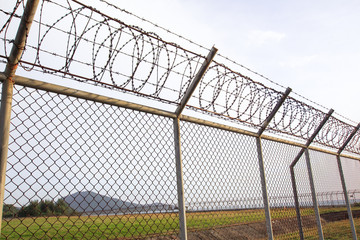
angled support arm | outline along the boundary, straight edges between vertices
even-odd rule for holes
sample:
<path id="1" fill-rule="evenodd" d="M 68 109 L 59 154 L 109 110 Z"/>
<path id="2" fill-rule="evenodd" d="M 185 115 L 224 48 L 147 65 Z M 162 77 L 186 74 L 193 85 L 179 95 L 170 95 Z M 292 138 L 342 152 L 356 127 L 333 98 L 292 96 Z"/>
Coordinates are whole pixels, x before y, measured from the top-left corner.
<path id="1" fill-rule="evenodd" d="M 209 53 L 199 70 L 197 74 L 195 75 L 194 79 L 191 84 L 188 88 L 184 95 L 184 96 L 181 101 L 175 112 L 175 114 L 179 117 L 181 114 L 187 103 L 191 97 L 197 86 L 200 81 L 204 75 L 209 66 L 211 62 L 215 56 L 218 50 L 214 47 L 213 46 Z"/>
<path id="2" fill-rule="evenodd" d="M 271 219 L 270 206 L 268 198 L 267 185 L 266 180 L 264 163 L 262 147 L 261 140 L 261 136 L 264 131 L 274 117 L 277 112 L 288 96 L 292 90 L 288 87 L 285 92 L 266 119 L 261 127 L 258 132 L 258 136 L 256 138 L 258 157 L 259 169 L 262 188 L 263 201 L 264 205 L 266 220 L 266 225 L 268 238 L 269 240 L 274 239 Z"/>
<path id="3" fill-rule="evenodd" d="M 175 112 L 176 117 L 173 119 L 174 133 L 175 154 L 176 168 L 177 185 L 178 199 L 179 217 L 180 233 L 180 240 L 187 240 L 186 212 L 184 192 L 183 179 L 182 157 L 181 150 L 181 145 L 180 122 L 180 116 L 187 103 L 191 97 L 197 86 L 200 81 L 204 75 L 215 55 L 218 50 L 214 47 L 213 47 L 206 58 L 192 82 L 186 91 L 183 98 L 180 103 Z"/>
<path id="4" fill-rule="evenodd" d="M 289 95 L 292 90 L 291 88 L 287 88 L 285 92 L 276 105 L 272 111 L 269 115 L 264 122 L 262 126 L 259 130 L 258 133 L 259 137 L 261 136 L 263 132 L 264 132 L 271 121 L 274 117 L 277 112 L 280 108 L 281 106 Z"/>
<path id="5" fill-rule="evenodd" d="M 322 128 L 328 120 L 334 111 L 335 110 L 331 109 L 330 110 L 311 136 L 307 141 L 305 145 L 300 151 L 290 166 L 290 171 L 293 191 L 295 204 L 295 208 L 297 216 L 297 219 L 299 231 L 299 236 L 301 240 L 305 239 L 304 238 L 302 223 L 300 210 L 300 206 L 297 191 L 296 181 L 295 177 L 294 168 L 297 163 L 303 154 L 308 148 Z M 306 152 L 307 162 L 310 181 L 311 183 L 313 179 L 311 169 L 308 152 Z M 318 230 L 322 232 L 321 221 L 318 219 L 320 218 L 319 214 L 315 214 L 317 215 Z M 315 194 L 313 190 L 314 188 L 312 186 L 312 195 L 314 200 L 314 194 Z M 315 207 L 315 211 L 318 210 L 317 207 L 313 206 Z M 316 195 L 315 197 L 315 202 L 316 200 Z M 321 233 L 319 236 L 320 236 L 321 239 Z"/>

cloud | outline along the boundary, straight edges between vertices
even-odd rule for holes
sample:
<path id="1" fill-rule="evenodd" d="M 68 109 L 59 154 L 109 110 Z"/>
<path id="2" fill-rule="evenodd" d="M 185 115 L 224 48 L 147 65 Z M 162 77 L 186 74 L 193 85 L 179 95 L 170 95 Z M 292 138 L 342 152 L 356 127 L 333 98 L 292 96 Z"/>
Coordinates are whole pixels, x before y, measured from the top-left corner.
<path id="1" fill-rule="evenodd" d="M 285 67 L 295 68 L 302 67 L 314 62 L 315 61 L 319 60 L 319 56 L 317 55 L 312 55 L 308 56 L 302 56 L 291 58 L 289 58 L 286 62 L 284 61 L 280 62 L 280 66 Z"/>
<path id="2" fill-rule="evenodd" d="M 250 44 L 263 45 L 270 42 L 279 42 L 283 39 L 285 38 L 286 34 L 273 31 L 269 31 L 253 30 L 248 35 L 248 39 L 250 43 Z"/>

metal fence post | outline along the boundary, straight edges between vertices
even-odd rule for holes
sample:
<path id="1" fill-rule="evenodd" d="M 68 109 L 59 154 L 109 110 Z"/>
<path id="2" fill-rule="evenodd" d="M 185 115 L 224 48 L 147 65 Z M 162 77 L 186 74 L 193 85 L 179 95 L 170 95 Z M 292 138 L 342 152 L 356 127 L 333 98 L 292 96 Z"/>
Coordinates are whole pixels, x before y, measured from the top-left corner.
<path id="1" fill-rule="evenodd" d="M 310 145 L 322 128 L 328 120 L 334 111 L 333 108 L 332 110 L 331 108 L 322 121 L 311 136 L 307 141 L 305 145 L 305 147 L 303 147 L 290 165 L 290 169 L 292 185 L 294 197 L 295 208 L 297 216 L 299 232 L 299 236 L 301 240 L 303 240 L 304 239 L 302 223 L 301 216 L 300 207 L 297 190 L 296 181 L 294 170 L 294 168 L 297 163 L 298 162 L 305 151 Z"/>
<path id="2" fill-rule="evenodd" d="M 353 240 L 357 240 L 357 237 L 356 230 L 352 213 L 351 206 L 347 190 L 345 179 L 343 171 L 341 162 L 340 155 L 338 155 L 337 158 L 338 167 L 340 175 L 342 185 L 344 196 L 346 203 L 348 215 L 351 227 Z"/>
<path id="3" fill-rule="evenodd" d="M 176 164 L 177 185 L 178 197 L 179 218 L 180 224 L 180 240 L 187 240 L 186 214 L 186 210 L 184 194 L 183 179 L 182 159 L 181 148 L 180 125 L 180 116 L 187 103 L 191 97 L 197 86 L 200 81 L 204 75 L 210 64 L 217 52 L 217 48 L 213 47 L 206 58 L 192 82 L 185 93 L 183 98 L 180 103 L 175 112 L 176 117 L 174 119 L 174 132 Z"/>
<path id="4" fill-rule="evenodd" d="M 337 160 L 340 177 L 344 195 L 345 201 L 346 201 L 347 211 L 351 227 L 353 240 L 357 240 L 357 237 L 356 230 L 352 213 L 351 206 L 347 190 L 345 179 L 341 162 L 340 155 L 350 141 L 354 136 L 359 129 L 360 127 L 360 123 L 359 123 L 352 132 L 338 151 Z"/>
<path id="5" fill-rule="evenodd" d="M 324 238 L 322 227 L 320 214 L 318 206 L 318 204 L 315 187 L 314 181 L 311 164 L 309 153 L 309 150 L 307 149 L 306 148 L 305 153 L 306 160 L 308 172 L 310 184 L 312 197 L 317 224 L 319 237 L 320 240 L 323 240 Z"/>
<path id="6" fill-rule="evenodd" d="M 256 140 L 257 150 L 259 163 L 259 167 L 261 180 L 262 190 L 263 200 L 265 211 L 266 222 L 266 226 L 268 238 L 270 240 L 274 239 L 273 234 L 272 226 L 270 209 L 268 197 L 266 179 L 264 166 L 263 155 L 262 151 L 261 138 L 257 136 Z"/>
<path id="7" fill-rule="evenodd" d="M 294 171 L 294 167 L 290 167 L 291 180 L 292 184 L 293 191 L 295 204 L 295 207 L 297 218 L 299 232 L 299 236 L 301 240 L 303 240 L 304 239 L 302 222 L 301 217 L 300 207 L 296 183 L 296 180 Z"/>
<path id="8" fill-rule="evenodd" d="M 17 67 L 23 51 L 25 47 L 26 40 L 39 2 L 39 0 L 29 0 L 26 5 L 10 54 L 8 60 L 5 70 L 4 74 L 6 78 L 3 83 L 2 90 L 0 117 L 0 185 L 0 231 L 1 233 L 1 228 L 3 209 L 4 194 L 5 188 L 6 170 L 8 150 L 10 125 L 13 88 L 14 83 L 13 78 L 15 74 Z"/>
<path id="9" fill-rule="evenodd" d="M 179 119 L 175 117 L 173 121 L 174 125 L 174 132 L 175 146 L 176 168 L 177 183 L 178 201 L 179 216 L 180 234 L 180 239 L 182 240 L 186 240 L 187 238 L 186 216 L 186 211 L 184 194 L 183 179 L 182 159 L 181 152 L 181 147 L 180 130 Z"/>
<path id="10" fill-rule="evenodd" d="M 262 188 L 263 201 L 264 205 L 266 221 L 266 226 L 268 238 L 270 240 L 274 239 L 271 219 L 270 206 L 268 197 L 266 180 L 264 164 L 262 148 L 261 140 L 261 136 L 283 103 L 290 93 L 291 92 L 291 88 L 287 88 L 285 92 L 276 105 L 272 111 L 268 116 L 262 125 L 258 132 L 258 136 L 256 139 L 257 150 L 258 156 L 259 166 L 260 176 Z"/>

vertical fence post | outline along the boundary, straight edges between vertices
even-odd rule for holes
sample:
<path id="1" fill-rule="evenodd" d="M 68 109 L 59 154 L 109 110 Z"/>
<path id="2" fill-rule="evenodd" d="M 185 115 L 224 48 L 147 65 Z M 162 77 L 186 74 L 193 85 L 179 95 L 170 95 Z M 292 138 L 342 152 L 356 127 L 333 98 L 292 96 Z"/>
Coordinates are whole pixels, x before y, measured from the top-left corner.
<path id="1" fill-rule="evenodd" d="M 180 126 L 178 118 L 174 118 L 173 122 L 174 124 L 174 134 L 175 146 L 176 168 L 177 183 L 178 203 L 179 215 L 180 235 L 180 239 L 182 240 L 186 240 L 187 238 L 186 216 L 185 201 L 184 195 L 183 178 L 182 160 L 181 151 L 180 127 Z"/>
<path id="2" fill-rule="evenodd" d="M 181 148 L 180 125 L 180 116 L 187 103 L 191 97 L 197 86 L 200 81 L 204 75 L 210 64 L 217 52 L 217 48 L 213 47 L 204 61 L 198 72 L 195 76 L 192 82 L 185 93 L 183 98 L 180 103 L 175 112 L 176 116 L 174 119 L 174 132 L 176 164 L 177 185 L 178 197 L 179 218 L 180 224 L 180 240 L 187 240 L 186 214 L 185 199 L 184 195 L 183 178 L 182 159 Z"/>
<path id="3" fill-rule="evenodd" d="M 292 184 L 294 199 L 295 203 L 295 207 L 297 219 L 298 226 L 299 232 L 299 236 L 301 240 L 303 240 L 304 239 L 302 222 L 301 217 L 300 206 L 299 201 L 297 188 L 295 175 L 294 171 L 294 167 L 290 167 L 291 180 Z"/>
<path id="4" fill-rule="evenodd" d="M 268 238 L 270 240 L 274 239 L 273 234 L 271 218 L 270 207 L 268 197 L 266 179 L 264 166 L 263 155 L 262 151 L 261 138 L 257 136 L 256 140 L 258 157 L 260 174 L 262 189 L 263 200 L 265 212 L 266 222 L 266 226 Z"/>
<path id="5" fill-rule="evenodd" d="M 356 230 L 352 213 L 351 206 L 347 190 L 345 179 L 343 171 L 341 162 L 340 155 L 338 155 L 337 158 L 338 167 L 340 175 L 342 185 L 345 201 L 346 201 L 347 211 L 351 227 L 353 240 L 357 240 L 357 237 Z"/>
<path id="6" fill-rule="evenodd" d="M 271 219 L 270 206 L 268 198 L 267 187 L 265 171 L 264 164 L 262 148 L 261 140 L 261 136 L 283 103 L 290 93 L 291 92 L 291 88 L 287 88 L 285 92 L 277 103 L 274 108 L 265 120 L 258 132 L 258 137 L 256 137 L 256 141 L 258 157 L 259 165 L 260 176 L 262 188 L 263 201 L 264 205 L 266 221 L 266 226 L 268 238 L 270 240 L 274 239 L 273 235 L 272 224 Z"/>
<path id="7" fill-rule="evenodd" d="M 310 158 L 308 147 L 305 151 L 306 162 L 307 164 L 308 173 L 310 184 L 312 197 L 314 208 L 317 223 L 319 239 L 321 240 L 325 239 L 324 238 L 322 227 L 320 214 L 318 206 L 318 203 L 316 193 L 315 185 L 313 175 Z"/>
<path id="8" fill-rule="evenodd" d="M 356 230 L 352 213 L 351 206 L 347 190 L 345 179 L 342 166 L 340 155 L 350 141 L 354 136 L 359 129 L 360 127 L 360 123 L 359 123 L 352 132 L 341 147 L 339 148 L 337 158 L 338 167 L 344 196 L 347 208 L 347 211 L 351 227 L 353 240 L 357 240 L 357 237 Z"/>
<path id="9" fill-rule="evenodd" d="M 294 170 L 294 168 L 297 163 L 298 162 L 305 151 L 310 145 L 313 141 L 322 128 L 328 120 L 334 111 L 333 108 L 332 110 L 331 108 L 322 121 L 311 136 L 307 141 L 304 148 L 303 147 L 290 165 L 290 169 L 292 185 L 294 197 L 295 208 L 297 216 L 298 225 L 299 231 L 299 236 L 301 240 L 303 240 L 304 239 L 302 223 L 301 216 L 300 207 L 297 190 L 296 181 Z"/>
<path id="10" fill-rule="evenodd" d="M 4 74 L 6 78 L 3 83 L 1 100 L 0 119 L 0 187 L 0 233 L 1 231 L 1 227 L 3 211 L 4 193 L 5 189 L 6 169 L 8 152 L 9 136 L 11 113 L 12 100 L 13 92 L 13 87 L 14 83 L 13 78 L 15 75 L 16 70 L 23 51 L 25 47 L 26 40 L 39 2 L 39 0 L 28 0 L 14 41 L 13 46 L 11 50 L 5 70 Z"/>

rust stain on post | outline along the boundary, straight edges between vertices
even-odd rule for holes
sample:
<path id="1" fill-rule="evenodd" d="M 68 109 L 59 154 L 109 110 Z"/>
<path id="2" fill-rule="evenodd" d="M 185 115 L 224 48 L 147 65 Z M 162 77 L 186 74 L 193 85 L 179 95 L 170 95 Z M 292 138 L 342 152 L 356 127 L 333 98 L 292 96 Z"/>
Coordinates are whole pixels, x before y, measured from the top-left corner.
<path id="1" fill-rule="evenodd" d="M 26 39 L 28 35 L 39 1 L 40 0 L 28 0 L 13 44 L 4 73 L 5 77 L 2 87 L 1 105 L 0 114 L 0 216 L 2 220 L 3 212 L 3 206 L 5 186 L 6 172 L 7 159 L 8 153 L 9 135 L 11 114 L 11 109 L 13 92 L 14 78 L 16 70 L 26 44 Z M 0 222 L 0 232 L 1 230 L 1 221 Z"/>

